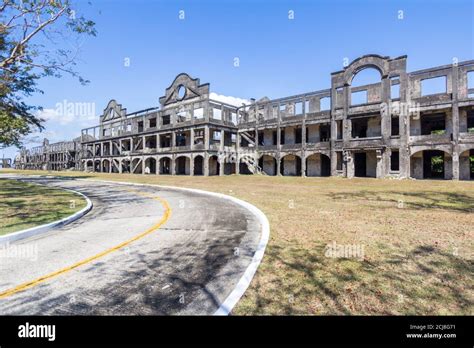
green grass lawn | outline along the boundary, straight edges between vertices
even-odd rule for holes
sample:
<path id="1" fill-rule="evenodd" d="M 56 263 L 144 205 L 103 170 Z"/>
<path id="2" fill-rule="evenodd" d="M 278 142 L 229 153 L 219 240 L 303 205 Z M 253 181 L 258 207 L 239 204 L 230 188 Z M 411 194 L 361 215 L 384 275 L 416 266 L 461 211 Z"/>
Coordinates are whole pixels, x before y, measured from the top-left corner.
<path id="1" fill-rule="evenodd" d="M 39 185 L 14 180 L 0 179 L 0 235 L 4 235 L 10 233 L 59 220 L 73 214 L 86 206 L 86 200 L 81 196 L 71 192 Z"/>
<path id="2" fill-rule="evenodd" d="M 262 176 L 245 176 L 203 177 L 68 173 L 58 175 L 170 185 L 203 189 L 231 195 L 252 203 L 263 211 L 269 219 L 271 228 L 270 240 L 262 262 L 248 290 L 232 312 L 238 315 L 262 314 L 365 315 L 415 315 L 474 314 L 474 264 L 473 260 L 474 242 L 474 182 L 431 180 L 404 180 L 276 177 Z M 330 257 L 326 251 L 335 243 L 339 246 L 356 246 L 364 253 L 355 257 Z M 48 174 L 34 171 L 21 173 Z"/>

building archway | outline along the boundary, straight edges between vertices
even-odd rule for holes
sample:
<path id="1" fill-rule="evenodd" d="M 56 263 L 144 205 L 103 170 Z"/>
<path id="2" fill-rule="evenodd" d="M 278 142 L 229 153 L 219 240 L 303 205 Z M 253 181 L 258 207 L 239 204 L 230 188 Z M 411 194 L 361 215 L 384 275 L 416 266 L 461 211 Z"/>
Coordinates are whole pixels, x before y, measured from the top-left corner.
<path id="1" fill-rule="evenodd" d="M 105 173 L 109 173 L 111 168 L 110 167 L 111 165 L 109 160 L 105 159 L 104 159 L 102 163 L 102 172 Z"/>
<path id="2" fill-rule="evenodd" d="M 433 149 L 428 149 L 413 153 L 410 157 L 410 177 L 418 179 L 452 179 L 452 158 L 450 154 L 444 151 Z"/>
<path id="3" fill-rule="evenodd" d="M 262 155 L 259 160 L 259 166 L 265 174 L 272 176 L 278 175 L 277 174 L 277 161 L 275 157 L 270 155 Z"/>
<path id="4" fill-rule="evenodd" d="M 316 153 L 311 155 L 306 158 L 306 176 L 311 177 L 330 176 L 331 170 L 330 157 L 321 153 Z"/>
<path id="5" fill-rule="evenodd" d="M 172 174 L 171 173 L 171 159 L 168 157 L 162 157 L 159 161 L 159 174 L 166 175 Z"/>
<path id="6" fill-rule="evenodd" d="M 280 169 L 280 174 L 284 176 L 301 176 L 301 158 L 297 155 L 289 154 L 287 155 L 286 155 L 281 158 Z"/>
<path id="7" fill-rule="evenodd" d="M 156 166 L 156 159 L 153 157 L 148 157 L 145 161 L 145 174 L 156 174 L 157 167 Z"/>
<path id="8" fill-rule="evenodd" d="M 204 157 L 200 155 L 199 155 L 194 158 L 194 170 L 193 174 L 196 175 L 204 175 Z"/>
<path id="9" fill-rule="evenodd" d="M 176 175 L 189 175 L 190 173 L 190 161 L 189 157 L 185 156 L 180 156 L 175 159 L 175 171 Z"/>
<path id="10" fill-rule="evenodd" d="M 220 169 L 220 164 L 218 160 L 218 156 L 217 155 L 213 155 L 209 157 L 209 176 L 218 175 L 219 175 Z"/>
<path id="11" fill-rule="evenodd" d="M 131 164 L 129 159 L 123 159 L 121 163 L 122 169 L 122 173 L 130 173 L 131 169 L 130 168 L 130 164 Z"/>

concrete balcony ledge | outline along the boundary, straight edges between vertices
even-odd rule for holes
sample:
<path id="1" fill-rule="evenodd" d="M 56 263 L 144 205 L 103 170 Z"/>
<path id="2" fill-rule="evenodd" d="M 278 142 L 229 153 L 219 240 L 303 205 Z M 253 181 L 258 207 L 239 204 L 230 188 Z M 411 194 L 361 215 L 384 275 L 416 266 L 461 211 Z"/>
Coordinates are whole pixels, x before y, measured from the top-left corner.
<path id="1" fill-rule="evenodd" d="M 330 143 L 328 140 L 327 142 L 309 143 L 311 142 L 306 143 L 306 147 L 309 149 L 329 149 L 330 147 Z"/>
<path id="2" fill-rule="evenodd" d="M 450 135 L 446 134 L 430 134 L 428 135 L 422 135 L 410 136 L 409 138 L 409 142 L 410 144 L 423 143 L 427 143 L 434 144 L 432 143 L 441 144 L 449 144 L 451 141 Z"/>
<path id="3" fill-rule="evenodd" d="M 191 150 L 191 145 L 187 145 L 183 146 L 177 146 L 173 148 L 173 150 L 178 151 L 187 151 Z"/>
<path id="4" fill-rule="evenodd" d="M 351 148 L 356 147 L 377 146 L 381 146 L 383 142 L 382 138 L 383 137 L 379 136 L 377 137 L 357 138 L 353 139 L 349 139 L 349 145 Z"/>
<path id="5" fill-rule="evenodd" d="M 259 145 L 258 148 L 258 150 L 263 151 L 274 151 L 278 150 L 278 146 L 276 145 Z"/>
<path id="6" fill-rule="evenodd" d="M 163 148 L 159 148 L 158 147 L 157 152 L 167 152 L 171 151 L 172 148 L 170 147 L 161 147 Z"/>
<path id="7" fill-rule="evenodd" d="M 459 140 L 461 141 L 474 142 L 474 132 L 463 132 L 459 133 Z"/>
<path id="8" fill-rule="evenodd" d="M 300 150 L 302 148 L 302 144 L 301 143 L 299 144 L 285 144 L 281 145 L 281 150 Z"/>
<path id="9" fill-rule="evenodd" d="M 379 112 L 381 109 L 381 101 L 377 101 L 377 102 L 363 104 L 353 105 L 349 107 L 348 114 L 350 115 L 362 113 L 373 112 Z"/>

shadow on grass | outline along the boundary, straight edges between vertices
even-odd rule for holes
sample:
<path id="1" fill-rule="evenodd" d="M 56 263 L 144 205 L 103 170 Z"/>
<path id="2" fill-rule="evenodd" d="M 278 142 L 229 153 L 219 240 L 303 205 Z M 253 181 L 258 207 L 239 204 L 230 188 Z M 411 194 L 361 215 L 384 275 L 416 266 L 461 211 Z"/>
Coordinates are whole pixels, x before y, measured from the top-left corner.
<path id="1" fill-rule="evenodd" d="M 266 274 L 253 280 L 250 291 L 244 312 L 248 314 L 273 314 L 374 315 L 398 315 L 459 314 L 467 314 L 474 306 L 472 296 L 473 262 L 443 251 L 434 246 L 427 245 L 415 247 L 402 257 L 390 255 L 380 261 L 373 261 L 325 257 L 324 245 L 313 249 L 295 248 L 289 250 L 278 246 L 269 248 L 266 253 L 264 263 L 259 270 L 259 274 L 266 272 L 277 272 L 271 276 L 271 284 L 267 286 Z M 310 309 L 310 302 L 319 302 L 320 308 Z"/>
<path id="2" fill-rule="evenodd" d="M 434 191 L 416 192 L 408 192 L 386 191 L 381 192 L 365 191 L 358 192 L 332 193 L 327 195 L 334 200 L 352 200 L 354 199 L 380 202 L 393 203 L 395 208 L 401 201 L 405 208 L 422 209 L 439 209 L 451 211 L 456 211 L 470 213 L 474 213 L 474 197 L 470 195 L 466 194 L 451 192 L 438 192 Z"/>

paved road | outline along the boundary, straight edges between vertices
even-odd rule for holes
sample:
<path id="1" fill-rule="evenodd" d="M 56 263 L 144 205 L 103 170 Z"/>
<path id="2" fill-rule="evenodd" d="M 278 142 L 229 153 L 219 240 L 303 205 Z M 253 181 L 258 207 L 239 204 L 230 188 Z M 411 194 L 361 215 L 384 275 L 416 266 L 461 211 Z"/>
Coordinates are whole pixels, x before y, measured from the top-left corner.
<path id="1" fill-rule="evenodd" d="M 200 194 L 167 189 L 123 185 L 71 179 L 31 178 L 23 179 L 53 186 L 74 189 L 87 195 L 94 204 L 93 210 L 77 221 L 42 235 L 10 244 L 17 250 L 32 250 L 33 254 L 14 257 L 2 257 L 0 265 L 0 293 L 62 269 L 67 270 L 29 288 L 0 299 L 0 314 L 31 315 L 37 314 L 74 315 L 101 315 L 212 314 L 230 293 L 252 259 L 260 237 L 261 226 L 254 215 L 233 202 Z M 148 234 L 122 247 L 72 269 L 67 268 L 88 259 L 142 234 L 148 230 Z M 157 230 L 149 231 L 164 219 L 167 203 L 169 207 L 170 216 Z"/>

